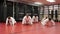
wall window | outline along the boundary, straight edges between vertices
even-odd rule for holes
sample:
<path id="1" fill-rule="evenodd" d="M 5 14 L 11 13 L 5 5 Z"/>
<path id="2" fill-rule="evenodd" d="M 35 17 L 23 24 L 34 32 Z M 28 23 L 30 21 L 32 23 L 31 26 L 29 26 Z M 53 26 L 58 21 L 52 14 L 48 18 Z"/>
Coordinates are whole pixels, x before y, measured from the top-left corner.
<path id="1" fill-rule="evenodd" d="M 48 14 L 48 6 L 44 6 L 44 14 Z"/>

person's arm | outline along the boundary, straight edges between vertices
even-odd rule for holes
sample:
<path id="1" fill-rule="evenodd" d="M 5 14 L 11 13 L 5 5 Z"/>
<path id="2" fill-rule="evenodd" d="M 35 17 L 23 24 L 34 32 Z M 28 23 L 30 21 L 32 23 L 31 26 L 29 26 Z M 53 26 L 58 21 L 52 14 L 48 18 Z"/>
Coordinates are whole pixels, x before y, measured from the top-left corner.
<path id="1" fill-rule="evenodd" d="M 51 21 L 53 24 L 54 26 L 55 24 L 55 23 L 52 19 Z"/>
<path id="2" fill-rule="evenodd" d="M 13 26 L 15 23 L 16 23 L 14 18 L 12 16 L 11 18 Z"/>
<path id="3" fill-rule="evenodd" d="M 31 20 L 32 19 L 29 15 L 29 19 Z"/>
<path id="4" fill-rule="evenodd" d="M 38 15 L 36 18 L 36 19 L 38 23 Z"/>
<path id="5" fill-rule="evenodd" d="M 23 23 L 24 25 L 25 21 L 26 16 L 24 16 L 22 20 L 22 25 Z"/>
<path id="6" fill-rule="evenodd" d="M 46 19 L 44 18 L 40 21 L 42 22 Z"/>
<path id="7" fill-rule="evenodd" d="M 33 22 L 31 17 L 29 15 L 29 20 L 30 24 L 34 24 L 31 22 Z"/>
<path id="8" fill-rule="evenodd" d="M 8 23 L 8 17 L 6 20 L 6 26 Z"/>
<path id="9" fill-rule="evenodd" d="M 16 21 L 13 17 L 14 23 L 16 23 Z"/>

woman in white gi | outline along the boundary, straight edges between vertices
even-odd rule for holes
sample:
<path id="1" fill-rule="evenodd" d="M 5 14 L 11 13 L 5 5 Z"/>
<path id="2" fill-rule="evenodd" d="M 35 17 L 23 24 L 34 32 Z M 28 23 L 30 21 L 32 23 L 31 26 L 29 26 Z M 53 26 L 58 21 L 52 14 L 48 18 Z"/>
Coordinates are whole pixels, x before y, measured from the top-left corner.
<path id="1" fill-rule="evenodd" d="M 32 18 L 32 22 L 38 22 L 38 16 L 33 16 Z"/>
<path id="2" fill-rule="evenodd" d="M 14 18 L 9 16 L 8 18 L 7 16 L 6 22 L 6 26 L 9 22 L 11 24 L 9 25 L 14 25 L 16 22 Z"/>
<path id="3" fill-rule="evenodd" d="M 27 13 L 26 16 L 23 17 L 22 24 L 33 24 L 31 20 L 31 18 Z"/>

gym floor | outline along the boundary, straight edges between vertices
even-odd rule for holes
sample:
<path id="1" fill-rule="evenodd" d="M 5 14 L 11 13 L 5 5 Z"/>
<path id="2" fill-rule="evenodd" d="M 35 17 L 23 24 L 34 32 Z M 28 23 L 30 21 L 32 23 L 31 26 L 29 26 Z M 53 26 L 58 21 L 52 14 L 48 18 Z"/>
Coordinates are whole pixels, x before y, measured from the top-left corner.
<path id="1" fill-rule="evenodd" d="M 60 22 L 56 22 L 56 25 L 54 26 L 42 26 L 41 23 L 35 23 L 32 25 L 22 25 L 21 22 L 17 22 L 14 26 L 10 25 L 5 25 L 5 23 L 0 23 L 0 34 L 60 34 Z"/>

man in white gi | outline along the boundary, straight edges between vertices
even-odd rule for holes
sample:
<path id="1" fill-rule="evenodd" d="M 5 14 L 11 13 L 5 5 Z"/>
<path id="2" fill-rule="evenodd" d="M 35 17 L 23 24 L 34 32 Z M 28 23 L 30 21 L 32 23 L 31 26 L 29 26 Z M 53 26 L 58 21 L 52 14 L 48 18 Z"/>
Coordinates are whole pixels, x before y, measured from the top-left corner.
<path id="1" fill-rule="evenodd" d="M 26 16 L 23 17 L 22 24 L 33 24 L 31 20 L 31 18 L 27 13 Z"/>
<path id="2" fill-rule="evenodd" d="M 46 17 L 45 17 L 41 20 L 41 24 L 43 25 L 47 24 L 44 22 L 46 22 L 48 18 Z"/>
<path id="3" fill-rule="evenodd" d="M 8 18 L 7 16 L 6 22 L 6 26 L 9 22 L 11 24 L 9 25 L 14 25 L 16 22 L 14 18 L 9 16 Z"/>
<path id="4" fill-rule="evenodd" d="M 42 20 L 44 21 L 41 21 L 42 25 L 46 25 L 47 23 L 52 23 L 52 25 L 55 25 L 55 22 L 50 18 L 45 17 L 47 18 Z M 50 24 L 48 24 L 48 25 L 49 25 Z"/>

